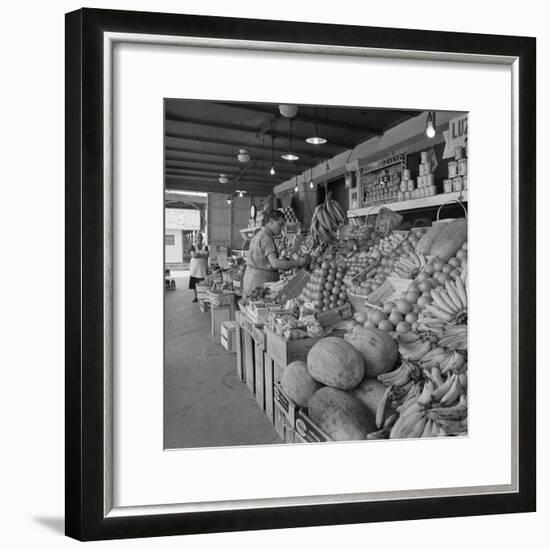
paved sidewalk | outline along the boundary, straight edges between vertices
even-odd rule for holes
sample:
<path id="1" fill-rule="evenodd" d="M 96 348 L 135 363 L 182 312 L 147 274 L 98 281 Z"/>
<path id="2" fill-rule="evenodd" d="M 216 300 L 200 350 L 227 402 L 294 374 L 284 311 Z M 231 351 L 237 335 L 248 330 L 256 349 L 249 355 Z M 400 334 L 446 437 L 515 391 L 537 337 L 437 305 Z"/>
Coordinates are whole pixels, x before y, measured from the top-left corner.
<path id="1" fill-rule="evenodd" d="M 164 448 L 177 448 L 268 444 L 281 442 L 268 419 L 260 409 L 246 385 L 238 379 L 236 372 L 236 355 L 227 353 L 223 346 L 212 343 L 210 314 L 201 312 L 197 303 L 192 303 L 193 293 L 188 288 L 188 272 L 183 272 L 176 280 L 176 291 L 165 291 L 165 362 L 164 385 Z"/>

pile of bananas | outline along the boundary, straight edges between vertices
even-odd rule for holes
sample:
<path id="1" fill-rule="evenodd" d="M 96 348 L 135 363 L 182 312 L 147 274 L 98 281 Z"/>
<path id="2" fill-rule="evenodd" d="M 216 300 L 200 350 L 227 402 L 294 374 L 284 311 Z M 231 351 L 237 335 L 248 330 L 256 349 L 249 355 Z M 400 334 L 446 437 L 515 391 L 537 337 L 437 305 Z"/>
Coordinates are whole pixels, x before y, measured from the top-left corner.
<path id="1" fill-rule="evenodd" d="M 450 350 L 466 350 L 468 341 L 467 328 L 467 324 L 460 324 L 462 325 L 449 326 L 445 327 L 441 332 L 439 336 L 439 345 Z"/>
<path id="2" fill-rule="evenodd" d="M 311 227 L 311 234 L 315 244 L 322 242 L 330 242 L 335 238 L 337 229 L 347 217 L 338 202 L 332 199 L 329 193 L 325 202 L 316 207 L 312 218 Z"/>
<path id="3" fill-rule="evenodd" d="M 466 322 L 468 310 L 468 302 L 467 291 L 462 278 L 458 277 L 452 281 L 448 279 L 445 283 L 445 287 L 439 287 L 431 290 L 432 303 L 425 306 L 421 317 L 419 317 L 419 325 L 425 330 L 436 332 L 440 331 L 450 324 L 461 324 Z"/>
<path id="4" fill-rule="evenodd" d="M 423 269 L 426 263 L 424 255 L 411 250 L 408 250 L 403 253 L 395 263 L 393 267 L 393 272 L 399 277 L 407 279 L 414 279 Z"/>
<path id="5" fill-rule="evenodd" d="M 462 376 L 455 372 L 449 375 L 439 383 L 433 379 L 423 380 L 411 385 L 408 393 L 400 406 L 396 410 L 398 416 L 389 431 L 389 438 L 406 438 L 433 437 L 465 434 L 467 427 L 467 399 Z M 387 432 L 387 422 L 385 430 Z"/>

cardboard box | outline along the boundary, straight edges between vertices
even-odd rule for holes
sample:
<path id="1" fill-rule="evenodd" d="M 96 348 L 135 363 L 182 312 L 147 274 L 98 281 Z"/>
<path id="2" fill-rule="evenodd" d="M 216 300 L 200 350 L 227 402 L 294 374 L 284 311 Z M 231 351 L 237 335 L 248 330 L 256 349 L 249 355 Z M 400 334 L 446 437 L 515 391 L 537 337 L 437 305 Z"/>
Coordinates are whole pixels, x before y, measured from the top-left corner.
<path id="1" fill-rule="evenodd" d="M 237 348 L 236 337 L 236 331 L 237 325 L 236 321 L 225 321 L 221 323 L 221 343 L 224 348 L 230 353 L 236 353 Z"/>

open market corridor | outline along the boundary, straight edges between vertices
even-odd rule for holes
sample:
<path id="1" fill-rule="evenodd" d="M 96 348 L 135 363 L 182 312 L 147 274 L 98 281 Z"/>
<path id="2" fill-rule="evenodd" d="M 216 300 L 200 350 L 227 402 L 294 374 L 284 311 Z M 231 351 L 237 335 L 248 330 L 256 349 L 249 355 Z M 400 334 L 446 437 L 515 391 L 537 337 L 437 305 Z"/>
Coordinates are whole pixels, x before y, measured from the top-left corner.
<path id="1" fill-rule="evenodd" d="M 245 384 L 238 379 L 236 371 L 236 355 L 228 353 L 222 346 L 212 343 L 210 313 L 201 313 L 198 303 L 192 303 L 193 293 L 188 288 L 188 277 L 185 271 L 185 276 L 176 278 L 176 291 L 165 291 L 165 360 L 164 383 L 164 449 L 199 447 L 268 444 L 281 442 L 269 420 L 261 410 Z"/>

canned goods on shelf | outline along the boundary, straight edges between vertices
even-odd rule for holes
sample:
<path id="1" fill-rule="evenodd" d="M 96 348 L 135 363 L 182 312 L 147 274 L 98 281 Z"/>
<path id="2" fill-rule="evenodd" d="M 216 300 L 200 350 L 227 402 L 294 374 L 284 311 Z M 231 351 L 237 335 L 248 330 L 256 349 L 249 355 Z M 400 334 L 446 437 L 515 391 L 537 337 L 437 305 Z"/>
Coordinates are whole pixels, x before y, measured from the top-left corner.
<path id="1" fill-rule="evenodd" d="M 458 191 L 462 191 L 463 187 L 463 179 L 461 176 L 457 176 L 459 177 L 453 178 L 453 191 L 458 192 Z"/>
<path id="2" fill-rule="evenodd" d="M 466 158 L 463 158 L 458 161 L 458 174 L 462 176 L 466 175 L 467 173 L 467 165 L 468 163 Z"/>
<path id="3" fill-rule="evenodd" d="M 431 186 L 435 184 L 435 179 L 434 174 L 428 174 L 426 177 L 426 184 L 427 186 Z"/>
<path id="4" fill-rule="evenodd" d="M 458 166 L 456 161 L 450 161 L 448 164 L 448 177 L 451 179 L 456 177 L 457 175 L 457 166 Z"/>
<path id="5" fill-rule="evenodd" d="M 406 181 L 411 179 L 410 178 L 411 174 L 410 169 L 404 169 L 402 175 L 402 179 Z"/>
<path id="6" fill-rule="evenodd" d="M 432 164 L 430 161 L 426 161 L 424 165 L 424 175 L 427 175 L 432 173 Z"/>
<path id="7" fill-rule="evenodd" d="M 425 164 L 428 160 L 428 151 L 425 151 L 421 152 L 421 163 Z"/>

